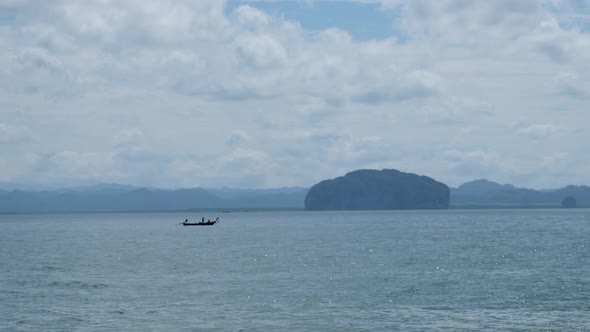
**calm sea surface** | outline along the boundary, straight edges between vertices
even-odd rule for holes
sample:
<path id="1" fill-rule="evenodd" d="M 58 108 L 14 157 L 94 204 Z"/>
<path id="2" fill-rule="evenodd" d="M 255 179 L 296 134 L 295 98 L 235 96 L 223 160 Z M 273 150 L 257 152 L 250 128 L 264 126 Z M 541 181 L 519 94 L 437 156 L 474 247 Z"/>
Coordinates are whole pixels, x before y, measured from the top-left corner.
<path id="1" fill-rule="evenodd" d="M 210 227 L 186 227 L 174 225 L 186 218 L 197 221 L 202 214 L 151 213 L 133 214 L 0 215 L 0 331 L 314 331 L 531 330 L 590 331 L 590 209 L 556 210 L 503 210 L 387 212 L 252 212 L 203 215 L 207 218 L 221 217 L 221 224 Z"/>

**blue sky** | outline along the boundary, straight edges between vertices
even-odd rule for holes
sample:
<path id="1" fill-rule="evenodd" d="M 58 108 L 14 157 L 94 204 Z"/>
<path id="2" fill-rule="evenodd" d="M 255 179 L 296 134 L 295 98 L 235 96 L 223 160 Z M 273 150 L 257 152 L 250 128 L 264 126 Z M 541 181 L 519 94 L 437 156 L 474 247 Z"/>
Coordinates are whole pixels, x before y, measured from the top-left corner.
<path id="1" fill-rule="evenodd" d="M 313 31 L 319 31 L 332 28 L 342 29 L 350 33 L 352 37 L 359 40 L 386 39 L 393 35 L 400 36 L 400 32 L 395 29 L 397 15 L 399 15 L 399 10 L 394 8 L 384 9 L 377 3 L 359 3 L 348 1 L 235 1 L 228 3 L 227 9 L 229 13 L 238 6 L 245 4 L 266 12 L 274 16 L 297 22 L 306 30 Z"/>
<path id="2" fill-rule="evenodd" d="M 548 188 L 574 184 L 590 184 L 589 132 L 590 70 L 590 8 L 588 0 L 407 1 L 393 0 L 307 1 L 170 1 L 58 0 L 50 2 L 27 0 L 0 0 L 0 187 L 64 187 L 106 182 L 157 187 L 221 187 L 262 188 L 309 185 L 360 168 L 391 168 L 427 175 L 452 186 L 480 178 L 534 188 Z"/>

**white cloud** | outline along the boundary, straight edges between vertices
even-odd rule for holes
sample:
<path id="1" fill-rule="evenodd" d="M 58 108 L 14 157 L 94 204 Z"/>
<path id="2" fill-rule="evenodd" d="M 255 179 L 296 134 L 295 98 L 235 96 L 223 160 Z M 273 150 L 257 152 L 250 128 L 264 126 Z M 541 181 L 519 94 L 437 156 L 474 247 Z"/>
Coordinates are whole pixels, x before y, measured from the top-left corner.
<path id="1" fill-rule="evenodd" d="M 570 72 L 561 72 L 556 75 L 555 80 L 555 85 L 558 92 L 559 93 L 569 97 L 575 97 L 573 98 L 583 97 L 587 97 L 590 93 L 590 85 L 587 81 L 581 80 L 578 74 Z"/>
<path id="2" fill-rule="evenodd" d="M 521 135 L 525 136 L 531 139 L 537 140 L 544 139 L 556 134 L 565 131 L 562 127 L 558 125 L 546 123 L 542 123 L 530 124 L 526 122 L 518 122 L 514 127 L 517 133 Z"/>
<path id="3" fill-rule="evenodd" d="M 269 68 L 286 64 L 287 60 L 287 55 L 285 50 L 279 42 L 269 35 L 247 35 L 241 37 L 236 40 L 236 47 L 238 55 L 243 59 L 246 66 L 252 66 L 259 69 Z"/>
<path id="4" fill-rule="evenodd" d="M 0 144 L 15 144 L 24 142 L 28 141 L 32 139 L 32 134 L 28 128 L 0 123 Z"/>
<path id="5" fill-rule="evenodd" d="M 35 170 L 29 169 L 28 177 L 37 180 L 37 184 L 50 185 L 59 185 L 65 182 L 78 184 L 85 183 L 96 183 L 104 181 L 111 182 L 115 182 L 124 177 L 123 173 L 117 166 L 113 153 L 84 152 L 70 151 L 65 150 L 44 156 L 40 156 L 38 163 L 35 167 L 41 168 Z"/>
<path id="6" fill-rule="evenodd" d="M 256 4 L 232 6 L 222 1 L 113 1 L 107 0 L 38 2 L 13 0 L 0 3 L 8 14 L 19 12 L 18 20 L 5 20 L 0 28 L 0 55 L 0 142 L 11 148 L 0 152 L 1 159 L 14 161 L 0 167 L 7 180 L 25 179 L 67 184 L 73 181 L 116 181 L 159 186 L 202 185 L 280 186 L 287 184 L 308 184 L 359 167 L 397 167 L 456 181 L 483 176 L 542 183 L 542 179 L 524 178 L 542 163 L 537 156 L 554 156 L 544 162 L 554 170 L 570 163 L 584 164 L 586 160 L 568 143 L 590 141 L 584 126 L 588 119 L 590 35 L 578 25 L 569 1 L 362 1 L 379 5 L 378 10 L 396 10 L 395 35 L 381 40 L 357 40 L 344 28 L 308 30 L 302 23 L 255 8 Z M 575 173 L 567 182 L 590 183 L 588 175 Z M 516 118 L 528 120 L 510 127 Z M 546 112 L 557 107 L 568 112 Z M 38 158 L 24 158 L 28 152 Z M 541 139 L 544 144 L 530 144 Z"/>
<path id="7" fill-rule="evenodd" d="M 54 6 L 56 14 L 62 18 L 67 28 L 85 38 L 93 38 L 97 41 L 111 45 L 119 43 L 118 47 L 136 47 L 146 43 L 152 45 L 159 43 L 186 42 L 202 39 L 206 40 L 219 37 L 226 33 L 227 24 L 224 12 L 224 1 L 176 1 L 172 3 L 158 0 L 148 2 L 135 0 L 122 2 L 110 0 L 91 0 L 86 2 L 66 1 L 61 1 L 59 6 Z"/>
<path id="8" fill-rule="evenodd" d="M 116 135 L 114 140 L 116 145 L 121 146 L 132 146 L 137 144 L 141 140 L 143 136 L 143 132 L 138 128 L 129 128 L 121 131 Z"/>
<path id="9" fill-rule="evenodd" d="M 236 147 L 242 145 L 247 142 L 250 138 L 250 136 L 245 132 L 241 130 L 233 130 L 227 138 L 226 141 L 227 144 L 233 147 Z"/>
<path id="10" fill-rule="evenodd" d="M 240 26 L 251 29 L 260 29 L 265 27 L 271 23 L 271 17 L 262 11 L 246 5 L 242 5 L 235 9 L 234 13 Z"/>
<path id="11" fill-rule="evenodd" d="M 417 112 L 418 115 L 422 116 L 430 122 L 445 125 L 462 124 L 462 125 L 490 117 L 493 113 L 490 105 L 489 104 L 466 97 L 445 97 L 443 98 L 438 98 L 420 108 Z"/>
<path id="12" fill-rule="evenodd" d="M 9 155 L 2 155 L 2 170 L 0 173 L 0 181 L 4 181 L 8 182 L 16 180 L 23 180 L 30 181 L 30 178 L 27 177 L 28 173 L 39 161 L 40 158 L 37 154 L 25 152 L 17 154 Z"/>
<path id="13" fill-rule="evenodd" d="M 495 1 L 465 1 L 447 0 L 435 1 L 420 0 L 400 2 L 402 12 L 401 27 L 413 35 L 420 36 L 438 44 L 443 43 L 451 43 L 451 45 L 476 45 L 482 49 L 488 49 L 495 46 L 494 44 L 506 38 L 513 38 L 527 31 L 543 14 L 542 2 L 532 0 L 514 1 L 507 0 Z"/>

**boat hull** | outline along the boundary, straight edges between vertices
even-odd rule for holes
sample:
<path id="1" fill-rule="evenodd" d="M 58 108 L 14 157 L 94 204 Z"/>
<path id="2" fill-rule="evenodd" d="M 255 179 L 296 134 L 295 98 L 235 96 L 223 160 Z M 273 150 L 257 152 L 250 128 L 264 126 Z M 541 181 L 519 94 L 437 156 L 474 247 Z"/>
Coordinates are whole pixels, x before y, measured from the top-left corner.
<path id="1" fill-rule="evenodd" d="M 214 222 L 194 223 L 182 223 L 183 226 L 211 226 L 216 224 L 216 221 L 212 221 Z"/>

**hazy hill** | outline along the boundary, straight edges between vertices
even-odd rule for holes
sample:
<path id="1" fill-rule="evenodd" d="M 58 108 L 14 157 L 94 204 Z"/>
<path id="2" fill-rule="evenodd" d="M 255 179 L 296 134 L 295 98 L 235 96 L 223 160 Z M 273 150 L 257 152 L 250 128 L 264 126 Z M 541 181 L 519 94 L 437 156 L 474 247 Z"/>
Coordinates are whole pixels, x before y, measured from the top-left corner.
<path id="1" fill-rule="evenodd" d="M 451 188 L 451 206 L 532 206 L 536 205 L 549 206 L 560 206 L 563 199 L 568 196 L 574 197 L 577 201 L 578 206 L 590 206 L 590 187 L 586 186 L 578 186 L 572 185 L 557 189 L 541 190 L 514 187 L 513 185 L 503 185 L 483 179 L 465 183 L 457 188 Z"/>
<path id="2" fill-rule="evenodd" d="M 325 180 L 313 186 L 309 191 L 305 199 L 305 210 L 387 210 L 410 209 L 445 209 L 449 207 L 449 189 L 445 184 L 438 182 L 431 178 L 410 173 L 406 173 L 391 169 L 379 170 L 358 170 L 331 180 Z"/>
<path id="3" fill-rule="evenodd" d="M 204 209 L 217 208 L 221 209 L 238 208 L 303 208 L 303 203 L 307 188 L 291 188 L 260 190 L 237 190 L 227 189 L 218 191 L 199 188 L 170 190 L 141 188 L 129 186 L 108 184 L 86 187 L 45 191 L 0 190 L 0 213 L 74 212 L 112 212 L 135 211 L 167 211 L 193 209 Z"/>

